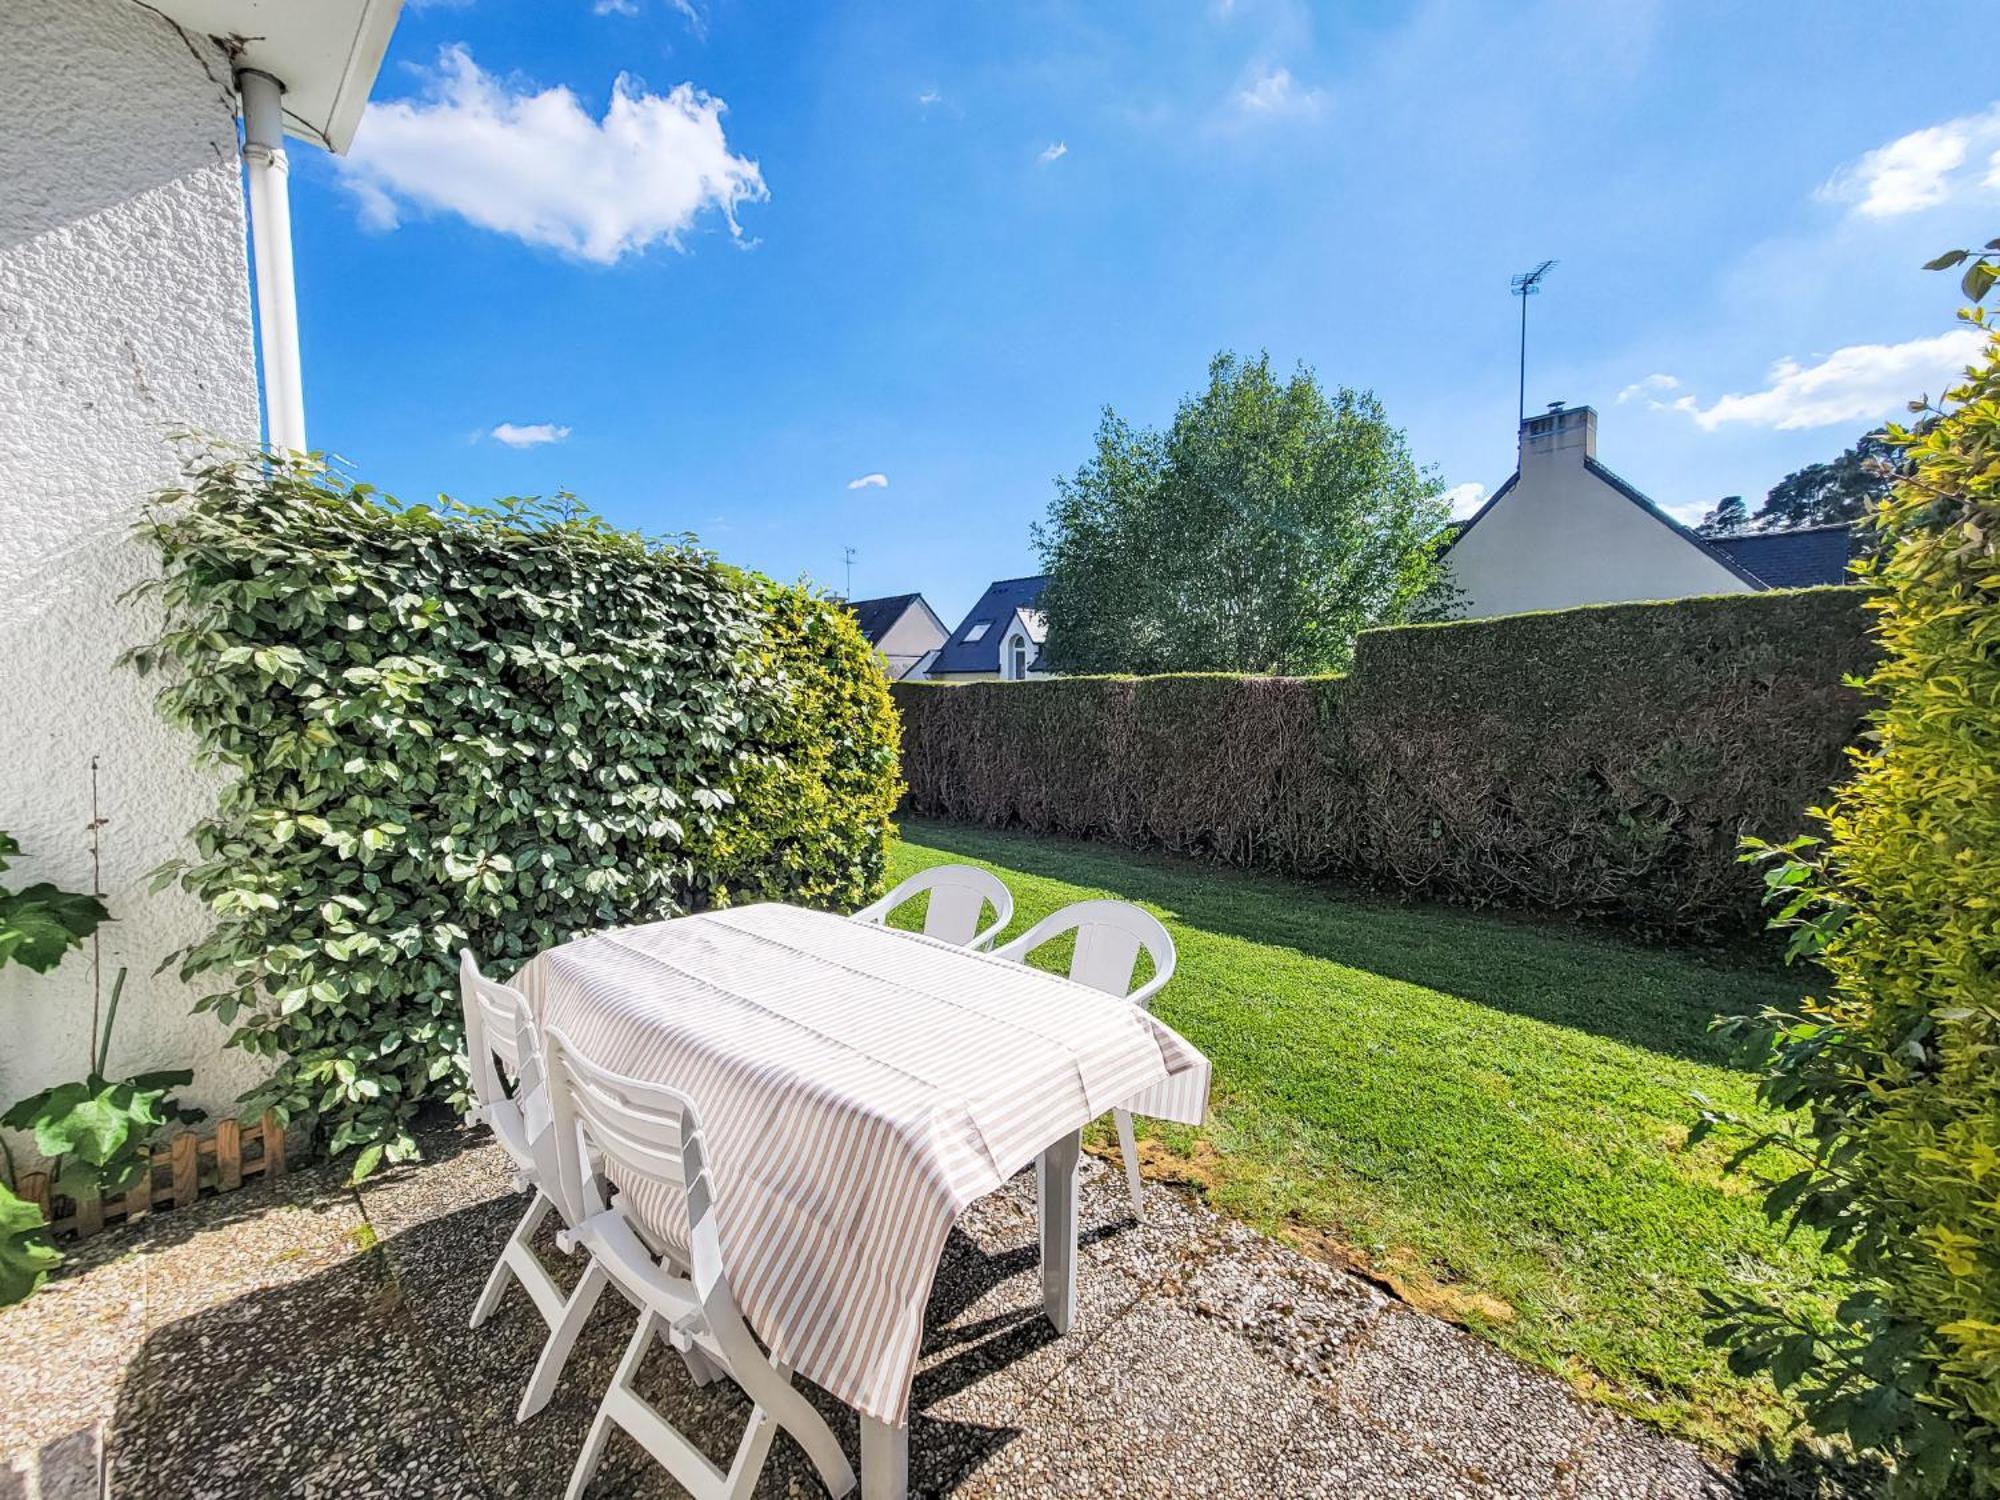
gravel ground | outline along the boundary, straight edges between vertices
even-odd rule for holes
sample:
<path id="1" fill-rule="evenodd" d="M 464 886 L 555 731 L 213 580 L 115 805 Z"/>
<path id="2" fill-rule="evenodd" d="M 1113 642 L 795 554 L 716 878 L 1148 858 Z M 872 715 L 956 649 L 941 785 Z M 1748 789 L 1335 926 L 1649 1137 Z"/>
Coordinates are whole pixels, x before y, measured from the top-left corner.
<path id="1" fill-rule="evenodd" d="M 1147 1225 L 1131 1224 L 1117 1172 L 1085 1158 L 1078 1327 L 1059 1339 L 1041 1316 L 1031 1173 L 975 1207 L 951 1236 L 932 1294 L 911 1441 L 912 1492 L 1003 1499 L 1046 1496 L 1546 1497 L 1630 1500 L 1734 1496 L 1734 1484 L 1693 1450 L 1581 1402 L 1559 1383 L 1358 1280 L 1223 1219 L 1175 1189 L 1149 1184 Z M 615 1297 L 601 1306 L 551 1406 L 524 1426 L 511 1416 L 544 1330 L 518 1290 L 479 1332 L 465 1325 L 484 1275 L 521 1209 L 498 1150 L 483 1137 L 444 1132 L 428 1141 L 429 1162 L 352 1192 L 321 1168 L 93 1239 L 38 1296 L 0 1316 L 0 1500 L 183 1497 L 557 1497 L 634 1317 Z M 728 1382 L 699 1390 L 661 1349 L 641 1377 L 667 1416 L 719 1459 L 734 1445 L 748 1407 Z M 654 1497 L 677 1492 L 633 1442 L 615 1436 L 592 1495 Z M 823 1494 L 797 1448 L 779 1438 L 758 1495 Z M 809 1388 L 852 1453 L 853 1417 Z M 559 1277 L 578 1268 L 544 1245 Z"/>

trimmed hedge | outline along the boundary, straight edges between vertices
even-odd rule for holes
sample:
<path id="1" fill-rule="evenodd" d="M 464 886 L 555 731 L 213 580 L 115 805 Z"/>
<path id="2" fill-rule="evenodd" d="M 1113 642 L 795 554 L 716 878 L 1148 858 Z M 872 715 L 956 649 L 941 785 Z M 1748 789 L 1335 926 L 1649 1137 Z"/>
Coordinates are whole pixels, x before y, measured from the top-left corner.
<path id="1" fill-rule="evenodd" d="M 839 603 L 729 567 L 694 546 L 622 533 L 566 502 L 507 501 L 490 508 L 397 505 L 316 465 L 220 450 L 196 461 L 142 528 L 163 558 L 161 635 L 134 658 L 167 673 L 159 708 L 196 737 L 202 759 L 224 771 L 215 811 L 190 832 L 194 855 L 171 872 L 213 912 L 214 928 L 180 963 L 237 1045 L 272 1060 L 274 1076 L 245 1101 L 318 1126 L 333 1152 L 359 1146 L 356 1174 L 415 1153 L 409 1122 L 425 1099 L 466 1102 L 455 954 L 465 944 L 496 974 L 582 932 L 744 899 L 779 898 L 844 908 L 863 903 L 880 885 L 897 789 L 895 719 L 881 665 Z"/>
<path id="2" fill-rule="evenodd" d="M 1660 932 L 1735 932 L 1757 926 L 1758 881 L 1735 858 L 1741 835 L 1784 833 L 1839 780 L 1864 707 L 1845 679 L 1869 664 L 1861 590 L 1845 587 L 1611 606 L 1363 632 L 1349 676 L 1305 679 L 1198 676 L 1068 678 L 1022 684 L 894 685 L 903 720 L 907 809 L 916 814 L 1110 841 L 1298 875 L 1355 877 L 1442 899 L 1620 918 Z"/>

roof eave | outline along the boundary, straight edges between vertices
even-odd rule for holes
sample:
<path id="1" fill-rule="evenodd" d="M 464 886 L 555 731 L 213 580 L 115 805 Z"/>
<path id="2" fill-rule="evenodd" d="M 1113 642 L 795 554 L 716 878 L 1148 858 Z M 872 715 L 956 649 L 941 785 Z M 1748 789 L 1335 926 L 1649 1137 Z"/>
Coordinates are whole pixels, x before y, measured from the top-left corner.
<path id="1" fill-rule="evenodd" d="M 403 0 L 364 0 L 364 10 L 324 130 L 316 139 L 336 156 L 345 154 L 358 127 L 400 15 Z"/>
<path id="2" fill-rule="evenodd" d="M 155 0 L 146 7 L 190 37 L 208 37 L 228 55 L 232 69 L 266 73 L 282 84 L 285 133 L 343 155 L 352 143 L 400 16 L 403 0 Z"/>

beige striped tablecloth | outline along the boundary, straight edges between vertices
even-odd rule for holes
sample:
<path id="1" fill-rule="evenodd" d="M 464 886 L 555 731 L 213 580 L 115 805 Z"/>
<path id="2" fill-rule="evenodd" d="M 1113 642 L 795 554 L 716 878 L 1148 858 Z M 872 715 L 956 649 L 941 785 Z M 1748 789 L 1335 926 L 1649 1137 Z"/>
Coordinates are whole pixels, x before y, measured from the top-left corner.
<path id="1" fill-rule="evenodd" d="M 683 1090 L 699 1108 L 717 1192 L 719 1231 L 730 1281 L 748 1320 L 778 1358 L 870 1417 L 902 1424 L 920 1344 L 923 1312 L 948 1231 L 959 1214 L 1065 1135 L 1116 1106 L 1198 1125 L 1210 1080 L 1208 1060 L 1171 1029 L 1134 1005 L 1036 969 L 827 914 L 768 903 L 598 934 L 538 955 L 516 979 L 538 1014 L 599 1065 Z M 658 1232 L 675 1239 L 674 1210 L 636 1191 L 632 1208 Z"/>

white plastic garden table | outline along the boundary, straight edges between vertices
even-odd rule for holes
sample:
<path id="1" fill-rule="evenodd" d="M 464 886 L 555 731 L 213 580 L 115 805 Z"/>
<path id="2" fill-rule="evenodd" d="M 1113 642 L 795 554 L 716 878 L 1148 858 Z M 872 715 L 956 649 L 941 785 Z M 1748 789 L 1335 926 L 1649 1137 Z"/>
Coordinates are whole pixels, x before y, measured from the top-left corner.
<path id="1" fill-rule="evenodd" d="M 1202 1054 L 1142 1008 L 1056 975 L 920 936 L 768 903 L 597 934 L 538 955 L 516 981 L 540 1016 L 603 1068 L 680 1088 L 702 1108 L 724 1258 L 741 1307 L 773 1357 L 855 1407 L 861 1418 L 863 1500 L 900 1500 L 907 1488 L 909 1398 L 930 1287 L 949 1229 L 964 1209 L 1037 1158 L 1044 1309 L 1058 1333 L 1068 1333 L 1075 1311 L 1076 1182 L 1081 1127 L 1114 1107 L 1197 1125 L 1203 1120 L 1210 1068 Z M 632 1209 L 667 1244 L 676 1239 L 671 1207 L 635 1189 Z"/>

